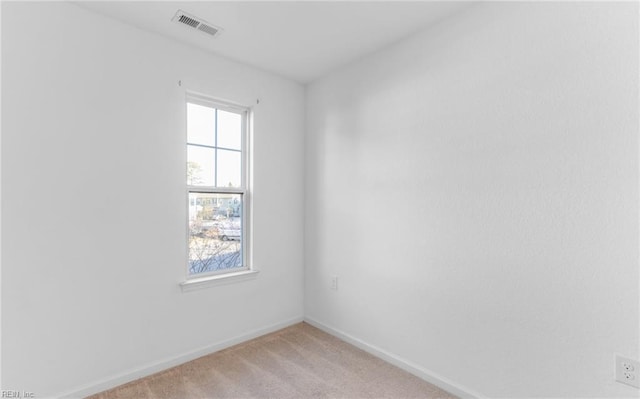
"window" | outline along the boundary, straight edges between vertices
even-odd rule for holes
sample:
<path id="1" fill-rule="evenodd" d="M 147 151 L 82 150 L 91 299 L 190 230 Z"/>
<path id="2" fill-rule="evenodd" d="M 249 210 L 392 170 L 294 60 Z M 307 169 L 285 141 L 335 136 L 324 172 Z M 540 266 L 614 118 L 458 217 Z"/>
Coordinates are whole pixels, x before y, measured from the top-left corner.
<path id="1" fill-rule="evenodd" d="M 226 274 L 249 269 L 247 251 L 248 244 L 247 215 L 249 196 L 247 190 L 248 155 L 247 150 L 248 109 L 211 100 L 200 96 L 188 95 L 186 104 L 187 126 L 186 150 L 187 154 L 187 173 L 186 180 L 188 195 L 188 255 L 187 279 Z"/>

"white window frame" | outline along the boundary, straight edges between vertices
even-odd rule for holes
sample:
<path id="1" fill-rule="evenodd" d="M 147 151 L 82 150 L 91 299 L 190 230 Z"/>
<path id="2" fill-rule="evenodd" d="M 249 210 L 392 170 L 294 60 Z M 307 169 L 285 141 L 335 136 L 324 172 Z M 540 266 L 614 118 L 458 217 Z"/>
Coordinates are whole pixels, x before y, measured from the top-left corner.
<path id="1" fill-rule="evenodd" d="M 196 186 L 187 184 L 186 173 L 185 174 L 186 198 L 185 202 L 187 210 L 186 229 L 185 281 L 181 284 L 183 291 L 219 284 L 246 280 L 254 277 L 258 272 L 252 268 L 251 220 L 252 198 L 250 187 L 250 164 L 251 156 L 249 152 L 250 146 L 250 134 L 251 108 L 230 102 L 191 92 L 186 92 L 186 97 L 184 103 L 184 150 L 185 160 L 188 159 L 187 153 L 188 149 L 187 122 L 187 104 L 190 103 L 238 114 L 242 116 L 241 161 L 241 187 Z M 189 261 L 189 241 L 190 237 L 189 226 L 189 195 L 193 193 L 232 194 L 239 194 L 242 200 L 241 250 L 242 267 L 225 270 L 215 271 L 193 275 L 189 273 L 190 268 Z"/>

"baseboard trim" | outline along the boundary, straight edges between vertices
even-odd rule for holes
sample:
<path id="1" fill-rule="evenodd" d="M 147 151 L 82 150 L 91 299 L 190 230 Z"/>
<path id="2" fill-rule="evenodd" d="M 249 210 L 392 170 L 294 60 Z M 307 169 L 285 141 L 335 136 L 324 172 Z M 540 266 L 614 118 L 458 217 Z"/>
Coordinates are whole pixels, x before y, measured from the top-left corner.
<path id="1" fill-rule="evenodd" d="M 303 321 L 321 330 L 355 346 L 408 372 L 448 392 L 461 398 L 478 399 L 483 399 L 487 397 L 472 390 L 411 362 L 352 336 L 339 330 L 322 323 L 312 318 L 305 317 Z"/>
<path id="2" fill-rule="evenodd" d="M 57 398 L 83 398 L 118 386 L 153 374 L 201 357 L 259 337 L 279 330 L 304 321 L 304 317 L 297 317 L 262 328 L 251 331 L 244 334 L 215 344 L 209 345 L 187 353 L 166 359 L 137 368 L 129 370 L 120 374 L 103 379 L 54 396 Z"/>

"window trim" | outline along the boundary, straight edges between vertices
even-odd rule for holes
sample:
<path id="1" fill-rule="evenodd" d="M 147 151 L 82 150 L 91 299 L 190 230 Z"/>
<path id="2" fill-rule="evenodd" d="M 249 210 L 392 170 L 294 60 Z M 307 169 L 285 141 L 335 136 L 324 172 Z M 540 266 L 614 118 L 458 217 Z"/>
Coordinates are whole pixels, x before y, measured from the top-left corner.
<path id="1" fill-rule="evenodd" d="M 224 274 L 190 279 L 181 283 L 180 285 L 183 292 L 187 292 L 209 287 L 236 283 L 255 279 L 259 272 L 259 270 L 251 269 L 235 272 L 231 272 Z"/>
<path id="2" fill-rule="evenodd" d="M 254 278 L 258 272 L 252 266 L 251 219 L 252 203 L 250 171 L 251 128 L 252 112 L 251 107 L 246 106 L 188 91 L 185 91 L 184 105 L 184 147 L 184 159 L 188 161 L 188 104 L 190 103 L 233 113 L 241 115 L 242 124 L 241 131 L 241 182 L 240 187 L 197 186 L 185 184 L 186 226 L 186 248 L 184 272 L 184 281 L 180 284 L 183 291 L 189 291 L 207 286 L 246 280 Z M 189 223 L 189 195 L 193 193 L 220 193 L 239 194 L 242 200 L 241 245 L 242 267 L 225 270 L 221 270 L 191 275 L 189 260 L 189 240 L 190 236 Z"/>

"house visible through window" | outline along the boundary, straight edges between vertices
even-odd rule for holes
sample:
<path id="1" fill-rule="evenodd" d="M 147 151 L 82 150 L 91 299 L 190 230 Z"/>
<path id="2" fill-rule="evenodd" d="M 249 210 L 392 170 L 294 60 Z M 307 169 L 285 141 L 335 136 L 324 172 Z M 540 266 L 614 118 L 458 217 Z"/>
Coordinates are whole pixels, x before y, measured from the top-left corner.
<path id="1" fill-rule="evenodd" d="M 187 96 L 187 177 L 188 199 L 188 277 L 195 277 L 247 270 L 247 224 L 246 217 L 248 207 L 247 184 L 247 109 L 213 101 L 197 96 Z"/>

